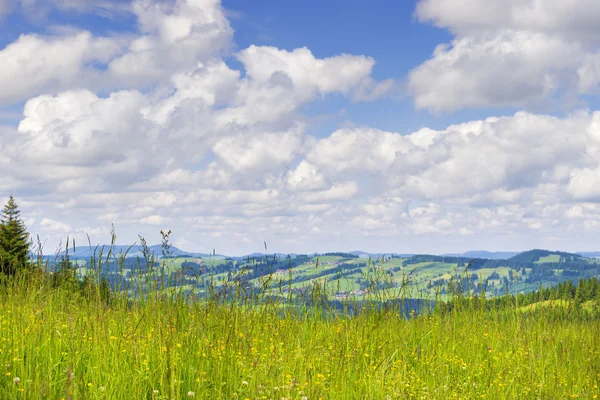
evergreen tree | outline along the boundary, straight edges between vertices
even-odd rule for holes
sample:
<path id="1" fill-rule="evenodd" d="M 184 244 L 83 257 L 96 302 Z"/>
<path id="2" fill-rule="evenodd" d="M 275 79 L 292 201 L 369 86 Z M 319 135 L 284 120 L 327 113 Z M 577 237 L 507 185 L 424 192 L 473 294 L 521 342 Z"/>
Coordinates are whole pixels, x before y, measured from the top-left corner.
<path id="1" fill-rule="evenodd" d="M 0 218 L 0 272 L 9 275 L 13 275 L 19 268 L 23 267 L 27 264 L 29 255 L 29 236 L 24 223 L 20 217 L 20 212 L 16 203 L 12 195 L 11 195 L 7 204 L 5 205 Z"/>

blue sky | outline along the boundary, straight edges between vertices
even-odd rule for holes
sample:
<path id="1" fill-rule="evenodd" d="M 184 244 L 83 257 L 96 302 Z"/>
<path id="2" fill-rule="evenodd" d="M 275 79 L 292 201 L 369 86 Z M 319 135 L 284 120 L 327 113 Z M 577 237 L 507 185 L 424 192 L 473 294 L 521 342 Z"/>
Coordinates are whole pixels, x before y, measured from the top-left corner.
<path id="1" fill-rule="evenodd" d="M 6 61 L 0 75 L 0 199 L 14 193 L 31 232 L 47 238 L 50 248 L 67 236 L 105 242 L 113 223 L 121 243 L 132 243 L 140 234 L 157 243 L 159 229 L 172 229 L 176 246 L 191 250 L 219 249 L 219 253 L 242 254 L 257 251 L 265 239 L 276 252 L 362 251 L 450 253 L 472 249 L 517 250 L 538 247 L 575 251 L 595 249 L 600 223 L 600 116 L 596 113 L 600 74 L 600 31 L 592 21 L 600 14 L 600 6 L 584 0 L 539 2 L 527 0 L 308 1 L 303 2 L 223 0 L 45 1 L 0 0 L 0 58 Z"/>

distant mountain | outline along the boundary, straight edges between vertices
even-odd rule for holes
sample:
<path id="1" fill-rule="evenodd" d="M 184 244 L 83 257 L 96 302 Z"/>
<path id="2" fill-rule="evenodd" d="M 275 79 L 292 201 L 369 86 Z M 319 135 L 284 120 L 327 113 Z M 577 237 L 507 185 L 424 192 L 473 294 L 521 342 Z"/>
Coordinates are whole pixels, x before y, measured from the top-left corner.
<path id="1" fill-rule="evenodd" d="M 444 256 L 460 257 L 469 258 L 493 259 L 497 260 L 504 259 L 508 259 L 515 256 L 519 254 L 519 252 L 496 252 L 482 251 L 476 250 L 474 251 L 469 251 L 462 253 L 441 254 Z"/>
<path id="2" fill-rule="evenodd" d="M 97 257 L 101 256 L 106 257 L 110 251 L 112 255 L 125 254 L 127 258 L 134 257 L 143 257 L 142 246 L 138 245 L 129 246 L 123 245 L 100 245 L 96 246 L 76 246 L 75 252 L 72 248 L 68 250 L 68 255 L 73 259 L 88 259 L 95 255 Z M 187 252 L 171 245 L 170 252 L 173 257 L 190 257 L 207 258 L 211 257 L 215 259 L 224 259 L 225 256 L 217 254 L 213 255 L 202 253 Z M 154 254 L 155 258 L 163 258 L 162 245 L 154 245 L 148 247 L 150 254 Z M 58 254 L 59 258 L 66 254 L 64 250 Z M 48 255 L 47 257 L 51 258 L 56 255 Z"/>

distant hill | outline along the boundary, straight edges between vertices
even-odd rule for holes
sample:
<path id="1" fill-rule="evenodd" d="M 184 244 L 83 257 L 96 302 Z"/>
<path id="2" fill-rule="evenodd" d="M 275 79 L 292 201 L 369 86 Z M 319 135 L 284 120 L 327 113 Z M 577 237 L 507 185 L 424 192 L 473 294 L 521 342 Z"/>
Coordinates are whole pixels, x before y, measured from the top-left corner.
<path id="1" fill-rule="evenodd" d="M 508 259 L 513 262 L 532 263 L 559 262 L 576 261 L 582 258 L 582 256 L 578 254 L 556 251 L 543 250 L 539 249 L 533 249 L 535 250 L 526 251 L 518 254 Z"/>
<path id="2" fill-rule="evenodd" d="M 473 258 L 492 259 L 496 260 L 503 259 L 508 259 L 515 256 L 519 254 L 518 252 L 496 252 L 482 251 L 477 250 L 473 251 L 469 251 L 462 253 L 458 253 L 444 254 L 441 256 L 447 256 L 467 258 Z"/>
<path id="3" fill-rule="evenodd" d="M 76 246 L 75 252 L 73 249 L 69 249 L 68 254 L 73 259 L 88 259 L 94 256 L 99 257 L 101 253 L 104 258 L 108 255 L 109 251 L 114 255 L 125 254 L 127 258 L 134 257 L 143 257 L 142 249 L 141 245 L 128 246 L 124 245 L 99 245 L 97 246 Z M 204 253 L 196 253 L 184 251 L 174 246 L 171 246 L 170 251 L 172 256 L 177 257 L 191 257 L 220 259 L 224 259 L 225 256 L 218 254 L 212 255 Z M 150 253 L 155 255 L 158 259 L 163 257 L 161 245 L 148 246 Z M 65 254 L 64 250 L 57 255 L 60 257 Z M 46 256 L 53 259 L 54 255 L 53 255 Z"/>
<path id="4" fill-rule="evenodd" d="M 398 257 L 403 258 L 407 258 L 411 257 L 415 255 L 414 253 L 391 253 L 393 252 L 387 253 L 372 253 L 361 251 L 352 251 L 348 253 L 359 257 L 360 258 L 369 258 L 369 257 L 373 258 L 385 256 Z"/>
<path id="5" fill-rule="evenodd" d="M 342 282 L 344 286 L 335 288 L 341 295 L 364 295 L 366 290 L 373 290 L 371 277 L 385 278 L 377 283 L 376 291 L 390 287 L 399 288 L 406 284 L 406 279 L 410 279 L 410 287 L 423 290 L 430 295 L 435 294 L 435 290 L 446 290 L 450 281 L 460 282 L 461 287 L 485 289 L 491 295 L 500 295 L 508 291 L 512 293 L 526 293 L 541 287 L 555 286 L 562 282 L 600 277 L 600 261 L 572 253 L 536 249 L 515 254 L 508 252 L 471 251 L 454 255 L 384 253 L 370 253 L 361 251 L 302 254 L 266 253 L 255 253 L 240 257 L 186 252 L 176 247 L 170 247 L 175 259 L 164 263 L 177 279 L 172 279 L 172 285 L 191 285 L 204 294 L 210 285 L 221 286 L 233 278 L 250 285 L 260 283 L 260 278 L 270 274 L 276 274 L 274 284 L 284 278 L 294 284 L 290 292 L 299 293 L 304 285 L 318 280 L 335 284 Z M 110 246 L 104 246 L 102 252 L 103 262 L 102 272 L 111 285 L 121 285 L 123 281 L 136 282 L 147 269 L 142 259 L 141 246 L 120 246 L 112 246 L 112 253 L 116 255 L 127 252 L 127 259 L 120 263 L 113 259 L 106 260 Z M 69 254 L 78 273 L 82 275 L 87 274 L 89 261 L 94 252 L 98 258 L 102 247 L 91 248 L 84 246 Z M 161 245 L 149 246 L 157 258 L 157 263 L 163 264 Z M 51 255 L 43 260 L 48 262 L 50 271 L 56 266 L 55 256 Z"/>
<path id="6" fill-rule="evenodd" d="M 252 259 L 264 259 L 265 257 L 272 258 L 274 254 L 277 259 L 286 258 L 289 256 L 291 258 L 295 258 L 301 256 L 307 256 L 311 257 L 319 254 L 316 253 L 306 254 L 300 254 L 292 253 L 288 254 L 282 253 L 266 253 L 257 252 L 249 254 L 242 256 L 235 256 L 227 257 L 233 260 L 244 260 L 249 258 Z"/>
<path id="7" fill-rule="evenodd" d="M 379 258 L 383 256 L 401 258 L 426 257 L 429 261 L 442 262 L 447 262 L 449 258 L 453 258 L 452 262 L 468 262 L 474 259 L 482 260 L 508 260 L 520 263 L 540 263 L 574 261 L 583 258 L 600 258 L 600 252 L 585 252 L 573 253 L 535 249 L 519 253 L 515 252 L 494 252 L 479 250 L 468 251 L 463 253 L 448 253 L 437 256 L 411 253 L 371 253 L 364 251 L 357 251 L 334 253 L 323 253 L 295 254 L 275 253 L 275 258 L 295 258 L 301 256 L 315 257 L 330 254 L 346 254 L 350 257 L 369 258 Z M 219 254 L 188 252 L 172 246 L 171 251 L 173 257 L 193 257 L 206 259 L 211 258 L 217 260 L 231 259 L 229 260 L 263 259 L 267 256 L 272 259 L 274 253 L 267 253 L 257 252 L 241 256 L 230 256 Z M 76 251 L 69 249 L 69 256 L 73 259 L 89 259 L 95 254 L 99 257 L 101 250 L 103 257 L 106 257 L 111 247 L 110 245 L 100 245 L 96 247 L 77 246 Z M 112 255 L 127 254 L 127 258 L 142 257 L 142 246 L 112 245 Z M 161 245 L 153 245 L 148 248 L 158 259 L 163 257 Z M 48 254 L 43 257 L 50 260 L 55 258 L 56 254 Z M 59 254 L 59 258 L 63 255 L 64 251 Z M 37 256 L 32 254 L 33 259 Z"/>
<path id="8" fill-rule="evenodd" d="M 579 252 L 575 253 L 578 254 L 584 257 L 591 258 L 600 258 L 600 252 Z"/>

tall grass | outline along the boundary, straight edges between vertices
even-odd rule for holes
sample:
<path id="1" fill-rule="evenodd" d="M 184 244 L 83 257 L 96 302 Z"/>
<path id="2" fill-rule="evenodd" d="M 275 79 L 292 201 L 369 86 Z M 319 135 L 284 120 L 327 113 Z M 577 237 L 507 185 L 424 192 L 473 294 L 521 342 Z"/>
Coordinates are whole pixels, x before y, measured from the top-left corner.
<path id="1" fill-rule="evenodd" d="M 181 292 L 164 290 L 157 279 L 149 278 L 134 298 L 131 291 L 102 295 L 99 276 L 82 290 L 54 282 L 46 273 L 28 273 L 3 282 L 0 286 L 0 398 L 5 399 L 261 399 L 534 399 L 597 398 L 600 394 L 600 320 L 596 315 L 570 309 L 545 307 L 525 312 L 513 305 L 488 309 L 482 296 L 459 292 L 445 311 L 416 313 L 407 319 L 397 302 L 356 312 L 357 302 L 348 301 L 354 312 L 327 312 L 326 285 L 309 287 L 308 296 L 315 301 L 296 308 L 271 295 L 274 278 L 266 276 L 261 282 L 263 291 L 249 291 L 232 281 L 227 291 L 216 287 L 208 298 L 195 299 Z M 408 300 L 408 292 L 400 292 L 400 300 Z"/>

